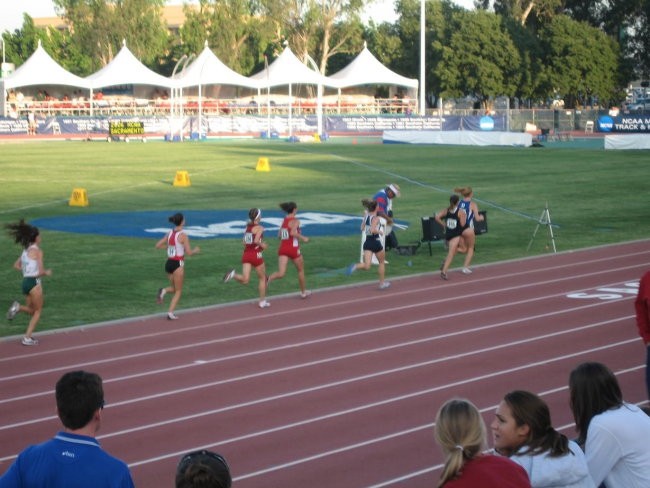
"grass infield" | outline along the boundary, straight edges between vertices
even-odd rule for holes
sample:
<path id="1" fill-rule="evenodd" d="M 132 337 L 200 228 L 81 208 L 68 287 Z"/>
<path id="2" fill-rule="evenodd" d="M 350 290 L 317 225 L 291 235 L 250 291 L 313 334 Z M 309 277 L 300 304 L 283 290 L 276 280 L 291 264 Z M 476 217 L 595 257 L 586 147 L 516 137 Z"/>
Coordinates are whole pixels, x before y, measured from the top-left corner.
<path id="1" fill-rule="evenodd" d="M 558 251 L 650 237 L 648 220 L 650 175 L 647 151 L 609 151 L 571 147 L 520 148 L 383 145 L 379 139 L 333 139 L 321 144 L 288 143 L 284 141 L 232 140 L 177 143 L 38 142 L 0 145 L 0 224 L 43 217 L 152 210 L 178 211 L 191 210 L 242 209 L 244 219 L 247 208 L 277 209 L 278 202 L 295 200 L 301 210 L 362 214 L 360 200 L 371 196 L 388 182 L 400 184 L 403 196 L 395 201 L 395 216 L 410 223 L 409 229 L 397 232 L 401 245 L 419 241 L 421 234 L 420 218 L 447 206 L 450 191 L 456 186 L 472 185 L 479 208 L 488 211 L 489 233 L 478 237 L 474 265 L 550 252 L 547 227 L 541 227 L 528 253 L 527 247 L 547 201 Z M 42 230 L 45 264 L 54 274 L 44 278 L 45 308 L 36 332 L 167 311 L 155 303 L 155 291 L 168 282 L 163 269 L 165 252 L 154 248 L 155 239 L 113 237 Z M 256 298 L 256 284 L 220 283 L 224 271 L 230 267 L 240 268 L 241 237 L 192 241 L 202 248 L 201 254 L 187 259 L 185 291 L 177 310 Z M 375 270 L 346 277 L 342 270 L 359 256 L 359 237 L 319 237 L 302 246 L 309 289 L 377 279 Z M 4 319 L 4 311 L 13 299 L 20 299 L 20 273 L 11 268 L 21 249 L 9 239 L 3 227 L 0 242 L 4 252 L 0 267 L 0 336 L 23 334 L 28 317 L 22 313 L 11 323 Z M 425 245 L 413 256 L 388 255 L 387 278 L 430 271 L 434 280 L 444 251 L 438 243 L 431 258 Z M 290 265 L 286 277 L 273 283 L 269 296 L 297 291 L 296 272 Z M 87 208 L 67 205 L 73 188 L 86 188 L 90 204 Z M 277 241 L 267 233 L 270 248 L 265 254 L 268 273 L 277 269 Z M 188 188 L 171 185 L 178 170 L 188 171 L 192 182 Z M 259 157 L 269 158 L 271 172 L 254 171 Z M 457 256 L 453 266 L 458 267 L 462 261 Z M 151 225 L 168 226 L 166 220 Z"/>

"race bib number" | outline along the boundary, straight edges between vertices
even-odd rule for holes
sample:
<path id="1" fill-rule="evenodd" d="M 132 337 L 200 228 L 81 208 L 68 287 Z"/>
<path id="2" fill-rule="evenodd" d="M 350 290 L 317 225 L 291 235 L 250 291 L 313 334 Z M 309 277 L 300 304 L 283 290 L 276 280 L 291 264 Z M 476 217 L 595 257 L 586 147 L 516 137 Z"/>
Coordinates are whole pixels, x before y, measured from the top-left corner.
<path id="1" fill-rule="evenodd" d="M 168 258 L 175 258 L 177 254 L 175 246 L 168 246 L 167 250 L 167 254 Z"/>
<path id="2" fill-rule="evenodd" d="M 254 237 L 252 233 L 248 232 L 244 234 L 243 242 L 246 244 L 253 244 L 254 240 Z"/>
<path id="3" fill-rule="evenodd" d="M 280 231 L 280 239 L 283 240 L 288 240 L 290 237 L 289 230 L 285 228 L 282 228 Z"/>
<path id="4" fill-rule="evenodd" d="M 457 227 L 457 221 L 454 219 L 447 219 L 446 221 L 446 225 L 447 229 L 453 230 L 454 229 Z"/>

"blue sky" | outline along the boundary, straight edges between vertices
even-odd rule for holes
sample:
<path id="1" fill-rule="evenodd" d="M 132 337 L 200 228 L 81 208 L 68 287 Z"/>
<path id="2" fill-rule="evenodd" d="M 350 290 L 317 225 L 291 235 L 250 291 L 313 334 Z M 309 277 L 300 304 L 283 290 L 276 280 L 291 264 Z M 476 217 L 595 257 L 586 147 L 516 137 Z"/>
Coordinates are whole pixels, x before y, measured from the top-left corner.
<path id="1" fill-rule="evenodd" d="M 46 17 L 55 15 L 54 7 L 51 0 L 0 0 L 3 4 L 0 8 L 0 32 L 7 30 L 12 32 L 22 26 L 23 13 L 27 13 L 32 17 Z M 394 14 L 392 0 L 377 0 L 373 7 L 371 16 L 376 22 L 380 22 L 391 19 Z M 473 0 L 455 0 L 456 3 L 467 8 L 473 8 Z M 180 4 L 185 3 L 181 0 L 170 0 L 167 4 Z"/>

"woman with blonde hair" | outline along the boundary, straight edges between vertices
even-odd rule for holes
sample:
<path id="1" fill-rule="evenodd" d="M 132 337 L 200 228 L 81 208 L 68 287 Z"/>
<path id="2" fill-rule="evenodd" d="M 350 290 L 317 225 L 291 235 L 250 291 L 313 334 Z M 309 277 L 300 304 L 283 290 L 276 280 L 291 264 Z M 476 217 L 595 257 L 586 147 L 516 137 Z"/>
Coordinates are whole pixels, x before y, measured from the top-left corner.
<path id="1" fill-rule="evenodd" d="M 453 488 L 530 488 L 531 485 L 525 470 L 508 458 L 484 453 L 486 446 L 486 428 L 480 413 L 475 405 L 465 399 L 458 398 L 447 401 L 437 413 L 434 432 L 436 441 L 440 446 L 445 456 L 445 460 L 438 487 Z"/>
<path id="2" fill-rule="evenodd" d="M 459 194 L 463 197 L 459 203 L 459 208 L 465 210 L 466 216 L 466 223 L 461 235 L 461 242 L 459 243 L 458 252 L 466 254 L 462 271 L 465 275 L 473 273 L 470 267 L 474 253 L 475 241 L 476 237 L 474 229 L 474 221 L 482 222 L 485 218 L 479 212 L 477 205 L 472 199 L 473 195 L 473 190 L 471 186 L 465 187 L 458 187 L 454 189 L 454 192 Z"/>

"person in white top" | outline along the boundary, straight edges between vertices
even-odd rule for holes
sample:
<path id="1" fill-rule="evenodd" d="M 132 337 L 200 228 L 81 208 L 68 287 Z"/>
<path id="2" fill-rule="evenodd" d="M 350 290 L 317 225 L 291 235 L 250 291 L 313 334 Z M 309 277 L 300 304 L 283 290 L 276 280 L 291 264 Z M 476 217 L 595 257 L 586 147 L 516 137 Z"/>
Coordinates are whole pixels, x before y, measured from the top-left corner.
<path id="1" fill-rule="evenodd" d="M 176 213 L 167 219 L 174 225 L 174 228 L 157 242 L 155 246 L 158 249 L 167 248 L 167 260 L 165 264 L 165 270 L 171 285 L 159 289 L 157 293 L 157 302 L 162 305 L 164 297 L 168 292 L 173 294 L 168 310 L 167 315 L 167 320 L 176 320 L 175 309 L 181 297 L 184 281 L 184 262 L 185 256 L 190 256 L 201 252 L 198 246 L 191 248 L 189 236 L 184 232 L 185 219 L 182 213 Z"/>
<path id="2" fill-rule="evenodd" d="M 648 444 L 650 437 L 650 417 L 636 406 L 623 401 L 621 390 L 615 375 L 605 365 L 595 362 L 588 362 L 578 365 L 571 373 L 569 379 L 570 403 L 579 437 L 578 442 L 584 450 L 590 474 L 597 487 L 604 483 L 607 488 L 650 488 L 650 448 Z"/>
<path id="3" fill-rule="evenodd" d="M 578 445 L 553 428 L 549 407 L 539 396 L 527 391 L 516 390 L 506 394 L 496 410 L 495 418 L 491 425 L 495 451 L 510 458 L 525 469 L 530 479 L 532 488 L 596 488 L 588 469 L 584 454 Z"/>
<path id="4" fill-rule="evenodd" d="M 43 266 L 43 253 L 39 246 L 41 239 L 40 233 L 37 227 L 28 224 L 22 218 L 18 223 L 8 224 L 5 226 L 15 241 L 24 247 L 20 257 L 15 262 L 13 267 L 23 273 L 22 291 L 26 298 L 26 305 L 22 305 L 17 301 L 13 301 L 7 313 L 7 320 L 13 320 L 19 312 L 27 313 L 32 316 L 22 341 L 22 345 L 31 346 L 38 344 L 37 340 L 31 337 L 40 319 L 44 301 L 41 280 L 41 276 L 51 276 L 52 271 Z"/>

